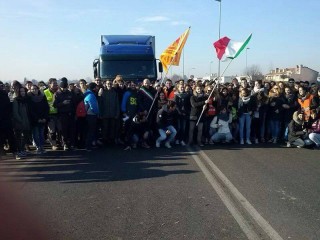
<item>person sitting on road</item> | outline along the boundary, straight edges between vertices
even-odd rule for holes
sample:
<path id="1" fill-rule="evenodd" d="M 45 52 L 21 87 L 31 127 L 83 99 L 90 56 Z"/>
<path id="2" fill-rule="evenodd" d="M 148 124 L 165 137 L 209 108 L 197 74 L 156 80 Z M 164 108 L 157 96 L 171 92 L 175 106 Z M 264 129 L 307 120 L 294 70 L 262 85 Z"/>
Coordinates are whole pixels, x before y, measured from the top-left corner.
<path id="1" fill-rule="evenodd" d="M 175 137 L 177 132 L 174 126 L 175 121 L 178 117 L 178 113 L 176 109 L 176 103 L 173 101 L 168 101 L 167 105 L 164 105 L 163 108 L 158 111 L 157 116 L 157 121 L 158 131 L 160 135 L 156 141 L 156 148 L 160 147 L 161 142 L 165 140 L 166 140 L 165 145 L 167 148 L 171 148 L 170 142 L 172 142 L 173 141 Z"/>
<path id="2" fill-rule="evenodd" d="M 212 136 L 210 140 L 210 144 L 213 144 L 213 142 L 225 142 L 229 143 L 233 138 L 230 130 L 229 125 L 232 121 L 232 114 L 228 112 L 227 108 L 226 106 L 222 106 L 218 115 L 213 118 L 210 125 L 211 128 L 217 129 L 217 130 Z"/>
<path id="3" fill-rule="evenodd" d="M 310 140 L 314 143 L 315 143 L 315 149 L 316 149 L 320 150 L 320 123 L 319 114 L 314 108 L 313 110 L 312 108 L 311 113 L 309 120 L 309 124 L 310 128 L 308 129 L 309 131 L 309 136 L 308 136 Z"/>
<path id="4" fill-rule="evenodd" d="M 309 145 L 311 141 L 307 141 L 308 139 L 308 135 L 304 120 L 304 114 L 302 110 L 297 110 L 293 115 L 293 120 L 289 123 L 288 130 L 288 140 L 287 147 L 296 146 L 297 148 L 301 148 L 307 146 L 305 145 Z"/>

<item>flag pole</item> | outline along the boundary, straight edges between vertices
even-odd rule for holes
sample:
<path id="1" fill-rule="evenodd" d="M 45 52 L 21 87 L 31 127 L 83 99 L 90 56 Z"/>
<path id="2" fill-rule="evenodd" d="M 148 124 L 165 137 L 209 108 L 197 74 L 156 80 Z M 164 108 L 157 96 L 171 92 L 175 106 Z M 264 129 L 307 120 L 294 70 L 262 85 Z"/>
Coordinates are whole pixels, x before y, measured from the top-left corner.
<path id="1" fill-rule="evenodd" d="M 161 86 L 164 80 L 165 77 L 166 78 L 169 71 L 172 66 L 172 64 L 181 46 L 183 42 L 184 41 L 180 41 L 178 46 L 175 52 L 173 57 L 172 58 L 169 66 L 167 70 L 164 78 L 162 79 L 161 78 L 160 86 Z M 147 116 L 147 120 L 149 116 L 152 108 L 154 105 L 156 99 L 159 93 L 159 91 L 157 91 L 152 103 L 152 104 L 149 110 Z M 190 25 L 188 29 L 190 32 L 191 27 Z M 188 33 L 189 35 L 189 32 Z"/>
<path id="2" fill-rule="evenodd" d="M 162 77 L 160 84 L 159 84 L 161 88 L 161 86 L 162 84 L 165 78 L 166 78 L 169 71 L 172 66 L 172 62 L 174 61 L 174 57 L 176 56 L 177 53 L 175 53 L 175 54 L 171 61 L 169 66 L 164 77 L 163 79 Z M 160 91 L 156 91 L 156 94 L 153 100 L 151 107 L 150 107 L 146 118 L 148 119 L 148 118 L 153 107 L 156 99 L 157 99 L 159 92 Z"/>
<path id="3" fill-rule="evenodd" d="M 233 60 L 233 58 L 228 64 L 221 75 L 222 76 L 218 76 L 218 77 L 215 84 L 208 97 L 207 100 L 210 99 L 210 98 L 212 95 L 216 87 L 217 88 L 219 86 L 219 82 L 221 78 L 224 74 L 230 65 Z M 202 111 L 196 124 L 197 127 L 203 114 L 206 108 L 206 103 L 203 107 Z"/>

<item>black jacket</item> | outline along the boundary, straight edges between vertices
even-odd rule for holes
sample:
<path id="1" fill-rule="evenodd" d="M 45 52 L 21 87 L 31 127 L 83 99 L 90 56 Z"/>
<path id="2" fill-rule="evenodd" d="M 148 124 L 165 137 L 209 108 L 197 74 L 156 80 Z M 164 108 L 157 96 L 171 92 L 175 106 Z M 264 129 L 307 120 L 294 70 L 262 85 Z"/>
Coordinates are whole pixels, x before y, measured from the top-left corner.
<path id="1" fill-rule="evenodd" d="M 12 110 L 12 105 L 8 96 L 7 92 L 0 90 L 0 129 L 3 129 L 8 127 L 11 126 Z"/>

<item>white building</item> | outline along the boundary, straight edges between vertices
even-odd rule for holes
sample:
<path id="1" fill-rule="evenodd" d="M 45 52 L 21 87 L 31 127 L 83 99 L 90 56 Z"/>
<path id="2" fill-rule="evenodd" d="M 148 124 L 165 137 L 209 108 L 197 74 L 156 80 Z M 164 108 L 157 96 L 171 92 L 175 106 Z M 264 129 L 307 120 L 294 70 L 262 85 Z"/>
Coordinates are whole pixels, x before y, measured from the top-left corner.
<path id="1" fill-rule="evenodd" d="M 294 68 L 283 68 L 285 69 L 276 68 L 275 70 L 271 70 L 270 73 L 265 75 L 265 80 L 272 81 L 288 81 L 289 77 L 295 79 L 295 81 L 309 81 L 310 83 L 317 82 L 317 79 L 319 72 L 309 68 L 302 65 L 298 65 Z"/>

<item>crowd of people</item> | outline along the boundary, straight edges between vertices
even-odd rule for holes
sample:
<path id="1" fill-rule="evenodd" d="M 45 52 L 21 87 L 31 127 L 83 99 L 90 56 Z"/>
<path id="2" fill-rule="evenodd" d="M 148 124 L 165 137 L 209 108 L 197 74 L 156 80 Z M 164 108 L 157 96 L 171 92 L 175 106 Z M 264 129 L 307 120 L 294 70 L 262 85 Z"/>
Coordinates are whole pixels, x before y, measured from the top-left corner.
<path id="1" fill-rule="evenodd" d="M 115 144 L 123 146 L 124 151 L 136 148 L 164 147 L 170 148 L 174 145 L 190 145 L 195 144 L 202 147 L 206 144 L 212 145 L 216 143 L 256 144 L 268 142 L 273 144 L 284 143 L 288 147 L 306 147 L 320 149 L 320 101 L 320 89 L 316 83 L 298 82 L 291 78 L 287 82 L 249 81 L 244 77 L 239 82 L 236 78 L 230 83 L 223 84 L 218 81 L 207 81 L 181 80 L 174 83 L 169 79 L 162 82 L 151 83 L 148 78 L 141 83 L 127 82 L 119 75 L 112 79 L 103 80 L 98 78 L 88 84 L 83 78 L 76 83 L 69 83 L 66 77 L 59 80 L 51 77 L 47 83 L 41 82 L 34 84 L 29 81 L 24 84 L 14 80 L 11 84 L 0 82 L 0 148 L 2 153 L 13 152 L 18 160 L 27 157 L 31 146 L 35 146 L 35 154 L 46 154 L 44 146 L 48 142 L 53 151 L 60 149 L 66 150 L 83 149 L 89 152 L 96 148 Z"/>

